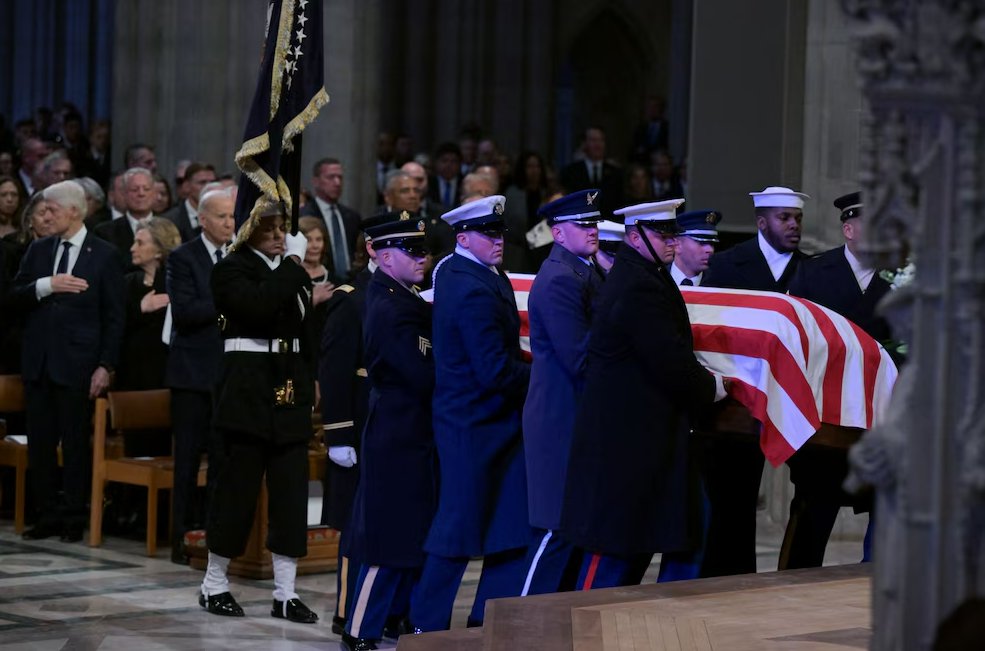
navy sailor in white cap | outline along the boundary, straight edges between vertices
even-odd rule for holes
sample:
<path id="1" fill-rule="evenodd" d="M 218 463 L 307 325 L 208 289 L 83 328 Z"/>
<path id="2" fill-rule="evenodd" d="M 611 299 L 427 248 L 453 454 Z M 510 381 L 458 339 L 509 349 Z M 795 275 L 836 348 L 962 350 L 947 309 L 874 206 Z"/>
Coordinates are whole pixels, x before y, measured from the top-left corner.
<path id="1" fill-rule="evenodd" d="M 448 629 L 457 590 L 470 557 L 484 556 L 483 569 L 468 624 L 482 625 L 486 599 L 518 595 L 522 586 L 523 562 L 530 538 L 521 419 L 531 366 L 523 359 L 519 341 L 520 320 L 511 283 L 500 269 L 504 244 L 504 197 L 496 195 L 469 202 L 441 216 L 456 231 L 456 252 L 441 262 L 435 273 L 432 345 L 435 367 L 433 410 L 434 437 L 439 459 L 440 486 L 437 510 L 424 547 L 428 556 L 411 600 L 410 625 L 422 631 Z"/>
<path id="2" fill-rule="evenodd" d="M 701 539 L 700 490 L 697 473 L 688 451 L 692 418 L 726 396 L 724 380 L 705 369 L 695 358 L 689 318 L 683 299 L 665 266 L 674 258 L 673 244 L 678 232 L 674 211 L 684 201 L 679 199 L 633 206 L 614 211 L 625 218 L 626 238 L 601 289 L 591 327 L 586 378 L 573 433 L 560 528 L 562 537 L 585 550 L 577 590 L 639 584 L 654 553 L 663 552 L 661 575 L 679 577 L 672 565 L 689 562 Z"/>
<path id="3" fill-rule="evenodd" d="M 720 437 L 706 443 L 702 456 L 703 474 L 710 505 L 710 521 L 701 576 L 713 576 L 753 573 L 757 570 L 755 549 L 756 511 L 764 460 L 758 440 Z M 808 257 L 799 250 L 804 202 L 809 196 L 785 187 L 773 186 L 752 194 L 758 230 L 757 236 L 711 257 L 709 269 L 703 276 L 702 286 L 769 291 L 785 293 L 800 263 Z"/>

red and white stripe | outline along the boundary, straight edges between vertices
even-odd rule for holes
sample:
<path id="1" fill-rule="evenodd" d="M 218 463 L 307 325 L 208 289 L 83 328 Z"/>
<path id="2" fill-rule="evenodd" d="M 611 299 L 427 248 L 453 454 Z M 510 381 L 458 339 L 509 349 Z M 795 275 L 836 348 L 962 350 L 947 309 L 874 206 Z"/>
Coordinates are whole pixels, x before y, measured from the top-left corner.
<path id="1" fill-rule="evenodd" d="M 837 313 L 809 301 L 777 293 L 697 287 L 681 287 L 692 326 L 696 358 L 707 368 L 732 380 L 730 395 L 744 404 L 762 425 L 761 446 L 768 461 L 780 466 L 816 432 L 822 422 L 839 426 L 869 428 L 885 413 L 898 372 L 886 350 L 861 329 Z M 529 352 L 529 324 L 526 307 L 533 276 L 528 274 L 510 274 L 521 319 L 521 347 Z"/>

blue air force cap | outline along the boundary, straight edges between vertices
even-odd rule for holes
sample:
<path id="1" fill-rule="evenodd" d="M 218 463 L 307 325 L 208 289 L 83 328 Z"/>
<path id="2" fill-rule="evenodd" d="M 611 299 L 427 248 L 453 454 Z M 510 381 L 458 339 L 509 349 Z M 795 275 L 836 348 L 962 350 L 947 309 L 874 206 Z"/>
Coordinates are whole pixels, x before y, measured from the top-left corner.
<path id="1" fill-rule="evenodd" d="M 722 220 L 722 215 L 719 211 L 709 210 L 695 210 L 683 213 L 677 216 L 677 221 L 681 231 L 680 235 L 686 236 L 703 243 L 719 243 L 717 224 Z"/>
<path id="2" fill-rule="evenodd" d="M 546 204 L 537 211 L 538 216 L 545 218 L 551 226 L 563 222 L 572 222 L 580 224 L 593 224 L 602 220 L 599 208 L 599 189 L 588 189 L 575 192 L 564 196 Z"/>
<path id="3" fill-rule="evenodd" d="M 863 205 L 860 192 L 855 192 L 841 196 L 833 201 L 835 206 L 841 211 L 840 220 L 843 222 L 851 218 L 861 216 Z"/>
<path id="4" fill-rule="evenodd" d="M 406 211 L 384 213 L 372 218 L 372 222 L 362 227 L 367 237 L 371 240 L 375 250 L 393 247 L 402 249 L 417 254 L 426 254 L 425 235 L 425 223 L 417 214 Z"/>
<path id="5" fill-rule="evenodd" d="M 505 197 L 501 195 L 492 195 L 466 203 L 444 214 L 441 218 L 454 229 L 455 233 L 468 231 L 489 232 L 502 232 L 506 229 L 503 217 L 505 209 Z"/>

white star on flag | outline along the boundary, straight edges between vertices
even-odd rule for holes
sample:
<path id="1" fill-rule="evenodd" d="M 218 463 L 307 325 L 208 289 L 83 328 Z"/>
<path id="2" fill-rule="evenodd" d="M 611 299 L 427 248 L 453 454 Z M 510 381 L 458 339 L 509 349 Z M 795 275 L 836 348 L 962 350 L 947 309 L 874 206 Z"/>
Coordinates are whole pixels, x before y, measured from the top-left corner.
<path id="1" fill-rule="evenodd" d="M 303 30 L 303 29 L 296 32 L 296 36 L 298 40 L 299 44 L 303 42 L 304 38 L 306 38 L 306 36 Z"/>
<path id="2" fill-rule="evenodd" d="M 294 49 L 294 53 L 295 59 L 299 59 L 302 55 L 302 50 L 300 45 L 299 45 Z"/>
<path id="3" fill-rule="evenodd" d="M 302 27 L 303 28 L 308 19 L 305 14 L 303 14 L 303 13 L 299 15 L 298 20 L 299 23 Z"/>
<path id="4" fill-rule="evenodd" d="M 309 1 L 310 0 L 299 0 L 299 4 L 302 10 L 304 10 Z"/>

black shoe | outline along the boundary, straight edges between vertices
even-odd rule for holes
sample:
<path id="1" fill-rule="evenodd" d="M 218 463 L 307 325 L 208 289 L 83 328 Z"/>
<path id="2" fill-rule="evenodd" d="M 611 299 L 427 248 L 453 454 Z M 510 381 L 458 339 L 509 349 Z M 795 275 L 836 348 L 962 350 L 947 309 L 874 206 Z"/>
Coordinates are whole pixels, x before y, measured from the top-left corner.
<path id="1" fill-rule="evenodd" d="M 333 616 L 333 619 L 331 629 L 334 634 L 341 636 L 344 632 L 345 627 L 346 623 L 346 618 L 338 616 Z"/>
<path id="2" fill-rule="evenodd" d="M 412 632 L 412 628 L 408 617 L 388 617 L 383 630 L 383 637 L 392 640 L 396 640 L 402 635 Z"/>
<path id="3" fill-rule="evenodd" d="M 300 599 L 294 598 L 283 602 L 274 598 L 271 613 L 274 618 L 284 618 L 296 623 L 312 624 L 318 621 L 318 615 L 311 611 Z"/>
<path id="4" fill-rule="evenodd" d="M 70 524 L 65 526 L 61 534 L 60 539 L 63 542 L 72 543 L 81 541 L 83 538 L 83 524 Z"/>
<path id="5" fill-rule="evenodd" d="M 199 593 L 199 605 L 210 613 L 221 616 L 240 617 L 244 617 L 244 611 L 235 600 L 232 596 L 230 592 L 226 592 L 207 597 L 203 594 Z"/>
<path id="6" fill-rule="evenodd" d="M 342 636 L 342 648 L 346 651 L 365 651 L 376 650 L 378 648 L 374 640 L 362 638 L 356 638 L 343 631 Z"/>
<path id="7" fill-rule="evenodd" d="M 45 523 L 39 523 L 34 526 L 24 531 L 21 537 L 25 540 L 40 540 L 61 535 L 61 529 L 60 527 Z"/>

